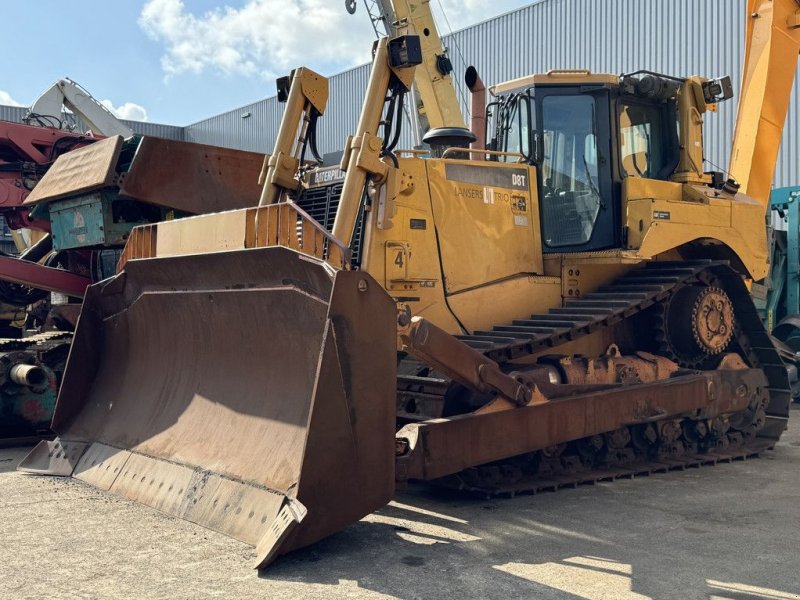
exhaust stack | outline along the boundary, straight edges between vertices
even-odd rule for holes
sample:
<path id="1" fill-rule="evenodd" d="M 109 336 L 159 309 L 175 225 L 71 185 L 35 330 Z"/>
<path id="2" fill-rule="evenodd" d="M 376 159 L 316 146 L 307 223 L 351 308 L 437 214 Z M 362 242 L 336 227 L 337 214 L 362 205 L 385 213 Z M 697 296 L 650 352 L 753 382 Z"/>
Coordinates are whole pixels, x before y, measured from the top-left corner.
<path id="1" fill-rule="evenodd" d="M 470 110 L 471 114 L 470 129 L 475 136 L 475 141 L 471 144 L 471 148 L 476 149 L 484 149 L 486 144 L 486 88 L 477 71 L 474 66 L 469 66 L 465 73 L 465 82 L 471 94 L 471 105 Z M 475 158 L 479 160 L 483 160 L 483 155 L 476 155 Z"/>

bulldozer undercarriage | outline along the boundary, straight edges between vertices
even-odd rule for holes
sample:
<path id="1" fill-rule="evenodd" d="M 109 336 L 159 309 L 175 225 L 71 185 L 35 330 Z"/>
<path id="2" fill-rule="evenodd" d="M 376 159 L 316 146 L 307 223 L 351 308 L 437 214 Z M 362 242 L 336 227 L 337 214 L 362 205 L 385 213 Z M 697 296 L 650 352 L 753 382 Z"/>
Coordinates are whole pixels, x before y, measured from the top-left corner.
<path id="1" fill-rule="evenodd" d="M 472 392 L 409 356 L 400 363 L 398 381 L 398 417 L 405 425 L 398 433 L 398 480 L 428 479 L 445 486 L 483 494 L 512 495 L 746 458 L 772 448 L 784 429 L 791 399 L 785 369 L 777 352 L 757 316 L 740 277 L 723 262 L 699 261 L 677 263 L 653 262 L 584 297 L 570 301 L 544 314 L 461 337 L 462 341 L 499 363 L 506 372 L 525 372 L 524 358 L 537 354 L 539 373 L 538 390 L 549 398 L 518 409 L 492 414 L 493 396 Z M 615 344 L 604 357 L 596 359 L 559 355 L 560 346 L 602 331 L 634 345 L 630 331 L 632 322 L 650 338 L 649 353 L 633 347 L 631 357 L 621 356 Z M 508 456 L 512 449 L 504 446 L 510 440 L 521 440 L 534 450 L 493 461 L 481 460 L 496 452 Z M 505 413 L 512 418 L 487 428 L 491 418 Z M 443 417 L 449 421 L 426 424 L 426 419 Z M 554 385 L 547 380 L 552 374 L 564 382 Z M 458 470 L 459 460 L 473 463 Z M 724 398 L 734 402 L 711 406 Z M 583 427 L 589 435 L 574 435 Z M 533 427 L 536 437 L 525 432 Z M 597 422 L 606 420 L 606 430 Z M 442 448 L 446 456 L 435 455 Z"/>

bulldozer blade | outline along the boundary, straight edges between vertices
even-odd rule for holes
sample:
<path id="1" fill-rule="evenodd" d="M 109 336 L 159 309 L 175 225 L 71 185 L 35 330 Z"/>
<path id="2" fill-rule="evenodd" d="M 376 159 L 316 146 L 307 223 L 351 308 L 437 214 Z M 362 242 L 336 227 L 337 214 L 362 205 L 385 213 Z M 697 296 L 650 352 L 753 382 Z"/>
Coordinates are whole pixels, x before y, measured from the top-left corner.
<path id="1" fill-rule="evenodd" d="M 285 248 L 263 248 L 176 257 L 130 260 L 120 275 L 88 288 L 51 427 L 60 436 L 53 442 L 42 442 L 20 465 L 21 471 L 73 476 L 92 485 L 221 532 L 257 547 L 257 566 L 265 566 L 279 554 L 313 543 L 385 505 L 394 494 L 394 458 L 395 304 L 370 276 L 353 271 L 335 271 L 328 265 Z"/>

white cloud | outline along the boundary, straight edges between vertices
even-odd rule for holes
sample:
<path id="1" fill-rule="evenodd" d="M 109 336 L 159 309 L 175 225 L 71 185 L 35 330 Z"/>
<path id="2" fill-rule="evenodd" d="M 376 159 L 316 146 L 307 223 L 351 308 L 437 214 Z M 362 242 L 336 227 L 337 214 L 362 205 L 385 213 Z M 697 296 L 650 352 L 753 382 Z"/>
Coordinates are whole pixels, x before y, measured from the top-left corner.
<path id="1" fill-rule="evenodd" d="M 0 105 L 11 106 L 23 106 L 22 104 L 13 99 L 9 93 L 5 91 L 0 90 Z"/>
<path id="2" fill-rule="evenodd" d="M 125 102 L 116 108 L 110 100 L 102 100 L 101 103 L 104 106 L 119 118 L 134 121 L 147 121 L 148 119 L 147 112 L 145 108 L 138 104 L 130 102 Z"/>
<path id="3" fill-rule="evenodd" d="M 189 13 L 182 0 L 148 0 L 141 13 L 138 23 L 149 36 L 166 44 L 166 51 L 162 59 L 162 68 L 169 75 L 185 72 L 200 73 L 209 67 L 227 74 L 274 76 L 281 75 L 298 65 L 351 65 L 367 61 L 373 35 L 368 23 L 348 14 L 341 2 L 329 0 L 249 0 L 240 8 L 223 7 L 198 16 Z"/>
<path id="4" fill-rule="evenodd" d="M 185 72 L 198 73 L 211 69 L 227 74 L 258 75 L 268 78 L 284 74 L 294 67 L 305 65 L 329 72 L 368 61 L 374 34 L 362 4 L 358 2 L 358 12 L 354 16 L 347 13 L 341 0 L 246 0 L 240 8 L 224 7 L 198 15 L 192 14 L 182 0 L 148 0 L 140 13 L 139 26 L 150 36 L 166 45 L 161 65 L 168 76 Z M 458 29 L 494 15 L 528 4 L 531 0 L 441 0 L 451 28 Z M 431 3 L 437 16 L 441 33 L 449 32 L 449 27 L 442 17 L 438 1 Z"/>

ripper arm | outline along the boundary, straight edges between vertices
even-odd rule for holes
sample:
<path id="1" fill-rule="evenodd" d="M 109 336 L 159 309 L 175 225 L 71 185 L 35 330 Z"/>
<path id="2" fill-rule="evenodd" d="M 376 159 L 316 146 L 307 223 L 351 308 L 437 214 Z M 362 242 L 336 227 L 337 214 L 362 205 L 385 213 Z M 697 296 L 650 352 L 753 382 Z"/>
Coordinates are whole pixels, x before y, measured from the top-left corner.
<path id="1" fill-rule="evenodd" d="M 300 167 L 302 150 L 308 140 L 308 134 L 313 135 L 313 126 L 317 117 L 324 112 L 328 96 L 328 79 L 307 68 L 303 67 L 293 71 L 291 75 L 278 81 L 278 99 L 286 103 L 272 155 L 266 156 L 260 181 L 263 185 L 259 206 L 274 204 L 280 200 L 284 191 L 296 188 L 298 184 L 296 177 Z"/>

